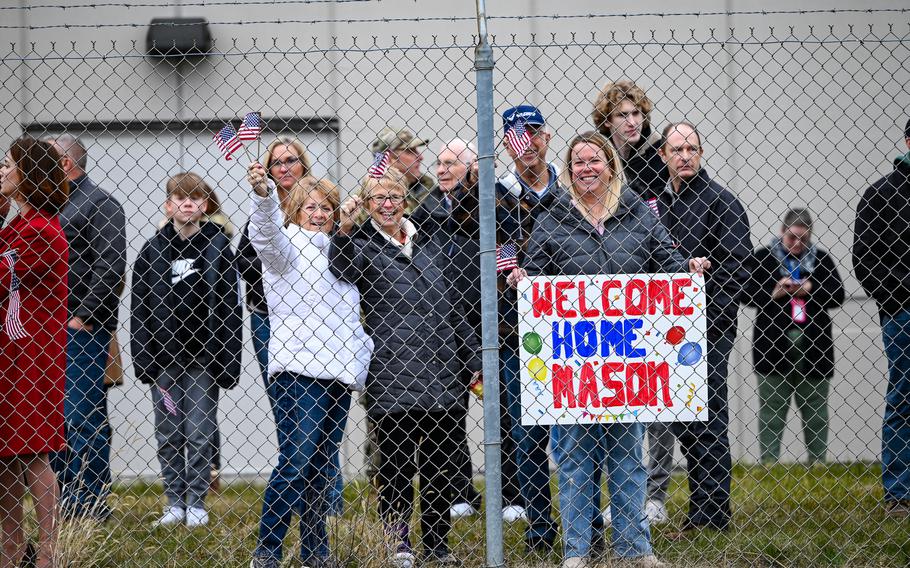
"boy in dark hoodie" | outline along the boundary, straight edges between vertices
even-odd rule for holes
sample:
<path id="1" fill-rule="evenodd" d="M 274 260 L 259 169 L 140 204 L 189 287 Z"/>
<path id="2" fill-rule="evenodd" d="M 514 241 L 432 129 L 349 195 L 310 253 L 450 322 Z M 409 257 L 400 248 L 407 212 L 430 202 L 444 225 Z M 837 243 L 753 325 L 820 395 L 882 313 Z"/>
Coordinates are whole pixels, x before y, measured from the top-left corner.
<path id="1" fill-rule="evenodd" d="M 189 527 L 203 526 L 209 522 L 204 502 L 209 486 L 212 440 L 217 428 L 216 418 L 219 388 L 233 388 L 239 380 L 242 347 L 239 278 L 229 240 L 217 224 L 202 221 L 211 189 L 196 173 L 180 173 L 168 180 L 164 209 L 169 220 L 142 248 L 133 270 L 131 344 L 137 379 L 151 386 L 158 456 L 168 504 L 156 527 L 185 523 Z"/>

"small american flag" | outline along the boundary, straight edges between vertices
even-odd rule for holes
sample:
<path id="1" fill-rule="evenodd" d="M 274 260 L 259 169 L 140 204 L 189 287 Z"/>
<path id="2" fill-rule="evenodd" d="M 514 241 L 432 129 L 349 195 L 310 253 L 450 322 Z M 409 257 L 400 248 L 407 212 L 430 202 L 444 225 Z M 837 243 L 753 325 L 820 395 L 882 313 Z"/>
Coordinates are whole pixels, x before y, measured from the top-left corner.
<path id="1" fill-rule="evenodd" d="M 647 200 L 647 204 L 653 213 L 659 218 L 660 214 L 658 207 L 658 200 L 655 196 L 655 198 L 651 198 Z"/>
<path id="2" fill-rule="evenodd" d="M 368 175 L 370 178 L 379 179 L 384 175 L 389 165 L 389 161 L 390 161 L 388 152 L 383 152 L 374 154 L 374 160 L 368 171 Z"/>
<path id="3" fill-rule="evenodd" d="M 241 141 L 238 136 L 237 132 L 231 124 L 225 124 L 221 130 L 212 137 L 224 157 L 228 161 L 232 160 L 233 153 L 243 146 Z"/>
<path id="4" fill-rule="evenodd" d="M 509 243 L 497 246 L 496 253 L 496 264 L 497 272 L 501 272 L 518 268 L 517 256 L 518 248 L 515 243 Z"/>
<path id="5" fill-rule="evenodd" d="M 22 324 L 20 318 L 20 282 L 15 272 L 15 265 L 18 258 L 16 250 L 10 250 L 0 254 L 0 265 L 5 269 L 9 269 L 11 273 L 11 277 L 10 290 L 6 316 L 3 328 L 11 340 L 20 340 L 29 336 Z"/>
<path id="6" fill-rule="evenodd" d="M 248 141 L 257 140 L 259 137 L 263 128 L 263 124 L 260 112 L 249 112 L 244 117 L 241 126 L 237 132 L 237 137 L 242 141 Z"/>
<path id="7" fill-rule="evenodd" d="M 177 407 L 175 402 L 173 398 L 169 392 L 164 388 L 159 386 L 158 388 L 159 392 L 162 396 L 162 404 L 167 412 L 173 415 L 177 415 Z"/>
<path id="8" fill-rule="evenodd" d="M 508 145 L 516 155 L 521 155 L 531 146 L 531 137 L 526 127 L 524 120 L 520 120 L 505 133 L 506 141 Z"/>

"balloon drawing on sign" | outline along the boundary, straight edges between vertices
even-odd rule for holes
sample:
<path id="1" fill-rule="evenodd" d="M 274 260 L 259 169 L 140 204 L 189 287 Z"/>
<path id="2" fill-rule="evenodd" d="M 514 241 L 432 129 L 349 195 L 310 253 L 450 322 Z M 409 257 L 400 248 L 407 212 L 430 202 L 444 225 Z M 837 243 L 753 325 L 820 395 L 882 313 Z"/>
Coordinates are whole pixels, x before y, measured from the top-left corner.
<path id="1" fill-rule="evenodd" d="M 539 354 L 543 345 L 541 336 L 535 332 L 529 332 L 523 335 L 522 341 L 524 349 L 533 355 Z"/>
<path id="2" fill-rule="evenodd" d="M 672 345 L 676 345 L 682 342 L 685 338 L 685 329 L 681 326 L 672 326 L 667 332 L 665 336 L 666 342 Z"/>
<path id="3" fill-rule="evenodd" d="M 703 354 L 702 352 L 702 348 L 698 343 L 690 342 L 682 345 L 680 348 L 678 356 L 678 363 L 687 366 L 695 366 L 701 359 Z"/>
<path id="4" fill-rule="evenodd" d="M 546 381 L 547 375 L 547 369 L 544 361 L 537 357 L 529 359 L 528 365 L 528 369 L 532 378 L 535 380 L 542 382 Z"/>

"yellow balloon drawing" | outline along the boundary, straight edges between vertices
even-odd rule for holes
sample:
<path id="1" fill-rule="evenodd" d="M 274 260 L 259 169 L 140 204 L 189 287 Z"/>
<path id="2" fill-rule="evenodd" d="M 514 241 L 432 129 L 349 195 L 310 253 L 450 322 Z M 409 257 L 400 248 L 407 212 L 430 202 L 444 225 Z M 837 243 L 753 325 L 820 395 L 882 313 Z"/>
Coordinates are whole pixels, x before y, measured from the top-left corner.
<path id="1" fill-rule="evenodd" d="M 537 357 L 529 359 L 528 365 L 528 369 L 532 378 L 543 383 L 547 378 L 547 369 L 544 361 Z"/>

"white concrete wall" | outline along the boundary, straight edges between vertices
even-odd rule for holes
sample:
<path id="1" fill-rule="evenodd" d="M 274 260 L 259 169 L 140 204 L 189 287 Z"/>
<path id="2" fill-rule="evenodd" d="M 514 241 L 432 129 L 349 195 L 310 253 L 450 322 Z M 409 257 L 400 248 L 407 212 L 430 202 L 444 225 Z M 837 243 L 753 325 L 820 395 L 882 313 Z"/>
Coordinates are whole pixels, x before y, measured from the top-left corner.
<path id="1" fill-rule="evenodd" d="M 831 459 L 874 460 L 878 455 L 885 368 L 874 307 L 858 290 L 849 258 L 855 207 L 862 188 L 890 169 L 910 107 L 910 46 L 906 18 L 889 13 L 544 19 L 495 19 L 497 15 L 600 14 L 612 6 L 590 0 L 570 0 L 560 3 L 488 1 L 497 62 L 495 77 L 497 111 L 525 99 L 543 108 L 554 131 L 551 156 L 559 158 L 569 137 L 589 125 L 590 104 L 599 85 L 624 76 L 642 84 L 656 103 L 655 125 L 684 117 L 699 124 L 705 137 L 707 168 L 747 204 L 755 245 L 767 242 L 788 205 L 805 204 L 817 214 L 817 241 L 836 256 L 851 299 L 835 316 L 838 368 L 832 387 Z M 37 9 L 10 13 L 7 19 L 35 29 L 0 30 L 0 145 L 4 146 L 28 124 L 61 121 L 161 120 L 229 117 L 260 108 L 266 116 L 336 116 L 341 126 L 336 144 L 316 141 L 335 137 L 329 132 L 307 133 L 326 172 L 350 191 L 370 161 L 367 145 L 385 123 L 406 124 L 436 145 L 454 136 L 474 138 L 473 3 L 388 0 L 382 3 L 318 4 L 242 7 L 173 6 L 169 9 L 108 7 L 101 10 Z M 95 143 L 90 175 L 129 204 L 131 254 L 135 255 L 157 214 L 163 180 L 181 166 L 205 171 L 225 197 L 227 211 L 238 225 L 245 219 L 244 192 L 235 184 L 241 170 L 211 169 L 214 154 L 201 143 L 183 144 L 172 134 L 159 139 L 163 163 L 142 134 L 114 137 L 88 136 Z M 247 353 L 243 387 L 225 395 L 221 402 L 225 460 L 230 471 L 263 471 L 274 455 L 273 428 L 251 353 Z M 218 53 L 178 71 L 143 57 L 146 25 L 154 16 L 205 16 L 212 24 Z M 147 393 L 131 380 L 110 396 L 115 431 L 115 470 L 127 474 L 156 473 Z M 756 458 L 756 395 L 750 355 L 750 312 L 744 310 L 730 374 L 731 433 L 737 459 Z M 674 6 L 672 11 L 710 12 L 791 9 L 791 2 L 698 1 Z M 359 406 L 352 414 L 344 450 L 349 475 L 360 468 L 363 421 Z M 802 458 L 798 418 L 792 417 L 785 441 L 787 459 Z M 408 18 L 450 16 L 466 19 L 374 23 L 340 22 L 347 19 Z M 138 27 L 46 29 L 47 25 L 132 22 Z M 329 23 L 227 25 L 219 22 L 277 20 L 337 20 Z M 854 2 L 800 2 L 800 9 L 854 8 Z M 669 11 L 666 3 L 652 1 L 626 7 L 633 13 Z M 906 8 L 904 1 L 880 1 L 872 7 Z M 471 417 L 479 423 L 479 405 L 473 405 Z M 471 432 L 475 443 L 481 435 L 479 426 Z"/>

